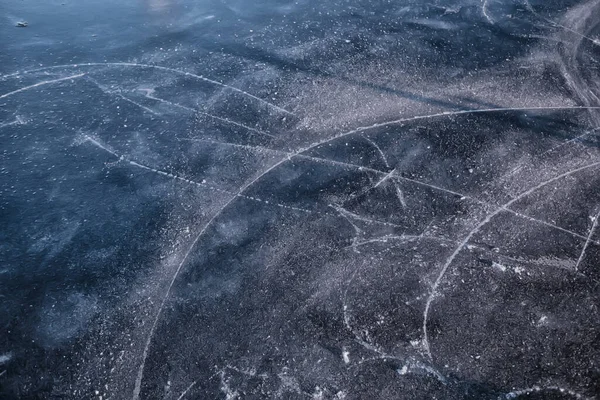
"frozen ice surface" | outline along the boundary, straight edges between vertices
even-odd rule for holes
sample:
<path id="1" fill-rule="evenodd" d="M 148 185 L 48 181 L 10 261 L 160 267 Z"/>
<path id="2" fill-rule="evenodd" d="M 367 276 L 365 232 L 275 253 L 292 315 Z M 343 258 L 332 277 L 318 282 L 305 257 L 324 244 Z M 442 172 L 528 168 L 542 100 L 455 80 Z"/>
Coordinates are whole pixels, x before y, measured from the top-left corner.
<path id="1" fill-rule="evenodd" d="M 600 1 L 552 0 L 320 1 L 228 0 L 60 1 L 34 2 L 6 0 L 0 4 L 0 312 L 0 398 L 123 399 L 592 399 L 600 393 L 600 231 L 600 76 Z M 14 28 L 23 19 L 29 22 L 27 30 Z"/>

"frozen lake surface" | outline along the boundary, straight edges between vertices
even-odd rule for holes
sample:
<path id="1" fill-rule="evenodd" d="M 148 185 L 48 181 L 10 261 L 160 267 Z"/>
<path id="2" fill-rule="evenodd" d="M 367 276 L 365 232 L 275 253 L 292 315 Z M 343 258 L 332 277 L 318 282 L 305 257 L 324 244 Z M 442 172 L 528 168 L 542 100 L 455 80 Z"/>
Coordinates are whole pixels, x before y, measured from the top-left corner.
<path id="1" fill-rule="evenodd" d="M 600 1 L 550 0 L 328 0 L 130 0 L 1 0 L 0 13 L 0 399 L 593 399 L 600 391 Z"/>

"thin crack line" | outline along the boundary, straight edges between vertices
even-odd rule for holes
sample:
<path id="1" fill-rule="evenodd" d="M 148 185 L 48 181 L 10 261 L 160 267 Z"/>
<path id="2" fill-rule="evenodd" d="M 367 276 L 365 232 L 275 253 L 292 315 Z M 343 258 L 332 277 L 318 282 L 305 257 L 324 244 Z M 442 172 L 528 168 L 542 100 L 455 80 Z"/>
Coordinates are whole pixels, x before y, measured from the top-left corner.
<path id="1" fill-rule="evenodd" d="M 132 104 L 147 112 L 159 117 L 162 115 L 149 108 L 130 99 L 119 92 L 110 90 L 91 77 L 87 76 L 86 80 L 92 83 L 100 89 L 104 93 L 108 94 L 112 96 L 115 96 Z"/>
<path id="2" fill-rule="evenodd" d="M 115 93 L 113 94 L 124 100 L 148 112 L 156 116 L 162 116 L 160 113 L 156 112 L 148 107 L 147 107 L 132 100 L 125 96 L 120 93 Z"/>
<path id="3" fill-rule="evenodd" d="M 6 98 L 15 94 L 19 93 L 45 85 L 56 83 L 68 80 L 72 80 L 86 75 L 85 73 L 80 73 L 82 74 L 78 74 L 66 77 L 50 80 L 44 81 L 31 85 L 15 90 L 11 92 L 0 95 L 0 99 Z"/>
<path id="4" fill-rule="evenodd" d="M 217 192 L 228 194 L 236 194 L 229 190 L 222 189 L 204 182 L 199 182 L 168 172 L 137 162 L 117 153 L 106 145 L 102 144 L 97 140 L 88 135 L 83 134 L 83 137 L 88 141 L 122 161 L 126 162 L 133 166 L 179 181 L 205 188 Z M 241 195 L 239 197 L 253 201 L 275 206 L 278 207 L 311 214 L 319 212 L 301 208 L 285 205 L 251 196 Z"/>
<path id="5" fill-rule="evenodd" d="M 488 13 L 488 1 L 490 0 L 482 0 L 482 12 L 483 16 L 487 19 L 489 23 L 493 25 L 495 23 L 494 21 Z"/>
<path id="6" fill-rule="evenodd" d="M 193 113 L 197 113 L 208 117 L 222 122 L 240 127 L 252 132 L 269 137 L 270 138 L 275 138 L 275 136 L 263 131 L 229 119 L 221 117 L 190 107 L 185 106 L 171 101 L 153 96 L 149 92 L 149 90 L 145 90 L 145 97 L 150 99 L 170 105 Z"/>
<path id="7" fill-rule="evenodd" d="M 196 380 L 185 389 L 177 399 L 178 400 L 182 400 L 191 390 L 199 381 L 200 380 Z"/>
<path id="8" fill-rule="evenodd" d="M 366 136 L 363 136 L 366 141 L 369 142 L 372 146 L 376 148 L 388 169 L 391 169 L 390 165 L 385 154 L 377 143 L 373 140 Z M 394 179 L 393 182 L 396 194 L 396 195 L 402 206 L 406 209 L 407 207 L 407 203 L 403 192 L 399 186 L 398 181 L 397 183 Z M 395 169 L 392 169 L 389 174 L 377 183 L 374 187 L 375 188 L 383 183 L 390 177 L 395 173 Z M 369 189 L 361 193 L 361 195 L 367 192 L 372 189 Z"/>
<path id="9" fill-rule="evenodd" d="M 578 271 L 579 267 L 585 256 L 585 253 L 591 241 L 591 239 L 594 233 L 598 223 L 598 220 L 600 216 L 600 211 L 593 219 L 592 227 L 591 227 L 585 243 L 578 259 L 575 267 L 575 271 Z"/>

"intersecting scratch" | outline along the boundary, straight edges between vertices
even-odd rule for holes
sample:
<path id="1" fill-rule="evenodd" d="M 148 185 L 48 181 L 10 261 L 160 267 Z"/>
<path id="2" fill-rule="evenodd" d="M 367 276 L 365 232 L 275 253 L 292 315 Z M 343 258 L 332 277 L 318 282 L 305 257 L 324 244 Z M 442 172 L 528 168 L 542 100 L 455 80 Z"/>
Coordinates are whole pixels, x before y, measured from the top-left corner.
<path id="1" fill-rule="evenodd" d="M 579 267 L 585 256 L 585 253 L 591 241 L 591 239 L 594 233 L 598 223 L 598 219 L 600 218 L 600 211 L 595 217 L 591 217 L 591 218 L 593 222 L 591 227 L 587 238 L 580 255 L 577 261 L 575 268 L 576 271 L 578 271 Z"/>
<path id="2" fill-rule="evenodd" d="M 276 110 L 289 115 L 294 115 L 289 111 L 287 110 L 238 88 L 207 78 L 203 76 L 180 70 L 162 66 L 145 64 L 121 62 L 117 62 L 113 63 L 93 63 L 71 64 L 59 65 L 34 69 L 12 73 L 7 75 L 1 76 L 0 79 L 5 79 L 20 75 L 55 69 L 74 68 L 106 66 L 142 68 L 147 68 L 161 70 L 179 74 L 201 80 L 236 92 L 260 102 Z"/>
<path id="3" fill-rule="evenodd" d="M 241 144 L 226 142 L 211 139 L 197 138 L 182 138 L 181 140 L 187 140 L 197 142 L 204 142 L 224 146 L 246 149 L 252 151 L 264 153 L 278 154 L 279 155 L 284 156 L 284 161 L 294 158 L 298 158 L 332 166 L 344 167 L 345 168 L 385 175 L 386 172 L 369 167 L 330 159 L 307 155 L 296 152 L 292 152 L 270 148 L 262 146 Z"/>
<path id="4" fill-rule="evenodd" d="M 367 136 L 363 136 L 366 141 L 367 141 L 378 150 L 379 153 L 387 168 L 387 169 L 391 169 L 390 165 L 385 154 L 377 143 L 368 137 Z M 407 207 L 407 204 L 403 193 L 399 186 L 397 181 L 392 180 L 395 188 L 396 195 L 404 209 Z M 395 174 L 396 169 L 394 168 L 383 178 L 373 187 L 375 188 L 382 184 Z"/>
<path id="5" fill-rule="evenodd" d="M 497 215 L 504 211 L 507 211 L 514 203 L 547 185 L 563 178 L 579 172 L 600 166 L 600 162 L 596 162 L 569 171 L 554 177 L 539 184 L 523 192 L 495 210 L 489 214 L 474 228 L 468 233 L 459 245 L 447 259 L 444 264 L 438 276 L 433 285 L 429 296 L 427 300 L 423 316 L 423 346 L 430 360 L 433 360 L 428 338 L 428 317 L 432 302 L 437 294 L 437 290 L 443 279 L 448 269 L 455 259 L 475 234 L 477 233 Z"/>
<path id="6" fill-rule="evenodd" d="M 413 183 L 417 185 L 430 188 L 439 191 L 456 196 L 462 199 L 466 199 L 482 204 L 489 204 L 477 199 L 471 196 L 438 186 L 428 183 L 414 179 L 398 175 L 394 175 L 392 178 L 405 181 Z"/>
<path id="7" fill-rule="evenodd" d="M 525 6 L 530 12 L 551 25 L 565 30 L 574 34 L 584 39 L 588 40 L 594 44 L 600 46 L 600 40 L 591 38 L 577 31 L 565 26 L 558 23 L 545 17 L 537 12 L 530 3 L 529 0 L 524 0 Z"/>
<path id="8" fill-rule="evenodd" d="M 345 209 L 341 207 L 331 205 L 329 206 L 337 210 L 342 216 L 353 228 L 355 232 L 355 234 L 353 238 L 351 246 L 354 252 L 359 253 L 361 252 L 357 249 L 358 238 L 363 232 L 353 221 L 347 214 Z"/>
<path id="9" fill-rule="evenodd" d="M 68 80 L 73 80 L 80 77 L 87 75 L 82 73 L 80 74 L 73 75 L 66 77 L 60 78 L 52 80 L 43 81 L 29 86 L 24 87 L 2 95 L 0 95 L 0 99 L 6 98 L 15 94 L 19 93 L 36 88 L 42 86 L 60 82 Z"/>
<path id="10" fill-rule="evenodd" d="M 375 184 L 374 188 L 376 188 L 380 186 L 381 184 L 385 182 L 395 174 L 396 170 L 394 169 L 384 176 Z"/>
<path id="11" fill-rule="evenodd" d="M 235 87 L 207 78 L 203 76 L 180 70 L 156 65 L 121 62 L 113 63 L 96 63 L 66 64 L 39 68 L 16 72 L 0 76 L 2 80 L 26 74 L 56 69 L 111 66 L 122 67 L 147 68 L 167 71 L 191 77 L 219 86 L 229 89 L 254 99 L 288 115 L 294 115 L 293 113 L 267 101 Z M 478 113 L 538 110 L 556 110 L 579 109 L 583 110 L 600 109 L 600 106 L 543 106 L 541 107 L 517 107 L 478 109 L 450 111 L 423 116 L 418 116 L 400 119 L 381 123 L 377 123 L 370 126 L 360 127 L 348 132 L 339 135 L 327 141 L 343 136 L 372 129 L 416 120 L 433 118 L 443 116 Z"/>
<path id="12" fill-rule="evenodd" d="M 382 221 L 362 216 L 352 212 L 338 205 L 330 205 L 329 206 L 337 210 L 341 214 L 346 217 L 350 217 L 352 218 L 368 224 L 378 224 L 388 226 L 395 228 L 404 228 L 403 226 L 391 223 L 386 221 Z"/>
<path id="13" fill-rule="evenodd" d="M 400 236 L 394 235 L 388 235 L 383 237 L 362 241 L 357 238 L 365 232 L 355 224 L 353 220 L 358 220 L 370 224 L 389 226 L 395 228 L 403 228 L 402 226 L 388 222 L 362 216 L 348 210 L 339 205 L 334 205 L 330 204 L 329 207 L 333 208 L 353 226 L 355 233 L 351 246 L 354 252 L 359 253 L 358 247 L 366 244 L 378 242 L 386 242 L 389 240 L 400 240 L 407 241 L 428 238 L 435 240 L 437 239 L 433 237 L 426 237 L 422 235 L 417 236 L 411 235 L 404 235 Z"/>
<path id="14" fill-rule="evenodd" d="M 20 116 L 16 116 L 14 121 L 8 123 L 0 124 L 0 129 L 10 126 L 17 125 L 24 125 L 25 123 L 25 122 Z"/>
<path id="15" fill-rule="evenodd" d="M 110 90 L 95 80 L 88 76 L 85 78 L 90 82 L 97 86 L 101 91 L 107 94 L 118 97 L 130 103 L 151 114 L 156 116 L 160 116 L 162 115 L 153 110 L 145 106 L 134 101 L 123 95 L 118 91 L 114 91 Z"/>
<path id="16" fill-rule="evenodd" d="M 454 191 L 418 180 L 405 177 L 396 174 L 394 170 L 387 172 L 370 167 L 318 157 L 292 153 L 287 151 L 271 149 L 266 147 L 260 146 L 230 143 L 209 139 L 186 139 L 179 139 L 201 142 L 246 149 L 253 151 L 283 155 L 290 158 L 296 157 L 321 163 L 325 163 L 334 166 L 339 166 L 369 172 L 383 176 L 379 184 L 384 180 L 389 179 L 406 181 L 420 186 L 425 187 L 475 202 L 483 205 L 494 206 L 494 205 L 465 194 Z M 586 239 L 585 237 L 576 233 L 545 221 L 540 220 L 506 208 L 506 211 L 522 218 L 551 227 L 577 237 Z"/>
<path id="17" fill-rule="evenodd" d="M 352 334 L 354 337 L 354 341 L 368 351 L 378 354 L 376 355 L 378 356 L 360 360 L 355 364 L 358 366 L 370 361 L 387 360 L 393 360 L 405 363 L 405 367 L 409 365 L 414 369 L 421 369 L 434 376 L 443 383 L 446 384 L 446 379 L 441 373 L 431 366 L 417 361 L 391 355 L 381 348 L 369 340 L 368 332 L 366 333 L 367 339 L 363 339 L 360 334 L 356 332 L 350 321 L 350 317 L 349 308 L 347 304 L 347 297 L 349 288 L 361 269 L 361 266 L 357 266 L 354 271 L 348 282 L 346 283 L 346 287 L 342 295 L 342 304 L 343 318 L 345 326 Z M 349 359 L 344 358 L 345 363 L 349 363 Z M 407 370 L 405 373 L 412 372 Z"/>
<path id="18" fill-rule="evenodd" d="M 383 184 L 386 189 L 388 188 L 393 189 L 388 185 L 393 184 L 395 188 L 395 194 L 404 208 L 407 208 L 406 200 L 402 191 L 401 188 L 406 190 L 407 195 L 409 195 L 408 200 L 412 200 L 410 195 L 415 187 L 404 182 L 411 182 L 420 187 L 421 187 L 421 191 L 427 192 L 427 190 L 423 190 L 422 187 L 427 187 L 435 190 L 436 191 L 457 196 L 461 199 L 468 199 L 475 202 L 493 207 L 498 207 L 497 209 L 492 208 L 484 210 L 487 212 L 494 211 L 484 218 L 486 218 L 478 225 L 462 240 L 458 236 L 456 241 L 444 239 L 445 238 L 434 238 L 433 236 L 415 235 L 391 235 L 369 240 L 361 241 L 358 240 L 359 233 L 362 232 L 359 226 L 368 231 L 370 229 L 365 227 L 365 225 L 356 221 L 361 221 L 365 223 L 374 224 L 383 224 L 399 228 L 402 226 L 383 221 L 379 221 L 372 219 L 368 216 L 362 216 L 351 212 L 341 207 L 340 214 L 354 227 L 356 234 L 353 240 L 353 247 L 356 252 L 357 247 L 370 243 L 381 242 L 388 240 L 398 240 L 402 241 L 407 240 L 438 240 L 452 243 L 452 248 L 447 252 L 449 253 L 455 246 L 459 246 L 454 251 L 454 253 L 446 260 L 443 259 L 439 260 L 440 264 L 445 261 L 444 265 L 432 288 L 430 294 L 426 289 L 425 296 L 429 295 L 423 317 L 423 330 L 424 340 L 429 358 L 432 359 L 432 356 L 427 336 L 427 325 L 429 309 L 435 306 L 433 302 L 436 298 L 436 291 L 443 289 L 441 287 L 444 276 L 449 268 L 457 268 L 459 254 L 462 251 L 466 252 L 465 247 L 468 247 L 470 242 L 477 243 L 477 232 L 481 231 L 486 224 L 492 225 L 492 222 L 497 222 L 494 220 L 495 216 L 503 212 L 511 213 L 513 215 L 547 226 L 586 240 L 577 264 L 575 268 L 577 269 L 580 263 L 585 258 L 585 253 L 589 243 L 593 242 L 594 232 L 600 214 L 595 217 L 588 235 L 585 237 L 576 233 L 545 221 L 542 221 L 526 215 L 522 214 L 510 209 L 516 200 L 512 199 L 507 203 L 501 206 L 485 202 L 473 197 L 441 187 L 414 179 L 407 178 L 400 175 L 396 169 L 391 167 L 388 162 L 384 153 L 378 145 L 374 142 L 372 142 L 375 147 L 379 152 L 387 168 L 386 172 L 375 169 L 349 163 L 311 156 L 303 153 L 315 148 L 320 145 L 345 136 L 354 134 L 358 132 L 364 132 L 368 130 L 400 124 L 409 123 L 417 120 L 451 116 L 453 115 L 490 112 L 513 111 L 538 109 L 542 110 L 551 109 L 599 109 L 600 107 L 540 107 L 536 108 L 515 108 L 493 109 L 465 110 L 454 112 L 446 112 L 435 114 L 422 116 L 418 116 L 380 123 L 364 127 L 359 127 L 351 131 L 339 134 L 336 131 L 336 136 L 321 142 L 311 144 L 310 146 L 298 149 L 291 152 L 269 149 L 265 147 L 245 145 L 229 144 L 227 145 L 241 147 L 255 151 L 267 152 L 278 156 L 279 158 L 273 157 L 273 161 L 264 162 L 261 167 L 254 171 L 254 175 L 241 185 L 236 187 L 231 190 L 224 190 L 211 185 L 207 185 L 204 181 L 202 182 L 191 180 L 186 178 L 185 175 L 187 175 L 185 171 L 177 171 L 177 173 L 170 172 L 168 171 L 172 168 L 168 166 L 167 167 L 161 166 L 161 168 L 165 168 L 167 170 L 162 170 L 149 165 L 146 165 L 128 158 L 126 157 L 131 157 L 135 158 L 135 156 L 130 154 L 126 156 L 120 154 L 120 147 L 115 144 L 115 149 L 100 140 L 84 135 L 89 143 L 116 158 L 120 161 L 126 162 L 133 167 L 143 170 L 140 174 L 144 175 L 148 175 L 151 179 L 153 175 L 148 173 L 147 171 L 172 179 L 174 181 L 168 180 L 166 182 L 176 183 L 176 181 L 198 186 L 205 187 L 224 194 L 223 196 L 217 196 L 217 202 L 214 207 L 217 211 L 211 211 L 212 214 L 209 214 L 205 217 L 209 220 L 204 224 L 196 227 L 197 236 L 190 237 L 190 240 L 194 239 L 188 248 L 183 248 L 181 252 L 177 254 L 178 260 L 179 261 L 178 265 L 173 265 L 173 268 L 169 267 L 164 277 L 156 289 L 156 295 L 152 297 L 151 302 L 153 305 L 147 309 L 147 313 L 144 319 L 144 326 L 139 334 L 141 339 L 138 347 L 132 347 L 136 350 L 131 353 L 134 358 L 135 367 L 139 367 L 135 371 L 137 374 L 133 391 L 133 398 L 137 400 L 140 398 L 142 382 L 146 385 L 151 380 L 152 374 L 151 372 L 154 362 L 160 362 L 156 353 L 154 353 L 155 349 L 153 345 L 163 341 L 165 339 L 161 335 L 169 336 L 166 329 L 172 321 L 170 320 L 169 303 L 166 303 L 170 297 L 172 292 L 176 292 L 176 287 L 173 289 L 176 282 L 183 284 L 182 279 L 177 277 L 187 268 L 193 268 L 190 264 L 189 258 L 193 258 L 194 251 L 199 251 L 195 247 L 209 236 L 212 228 L 209 228 L 219 222 L 219 218 L 224 218 L 225 209 L 236 207 L 235 200 L 241 198 L 248 199 L 269 204 L 274 204 L 263 200 L 248 195 L 258 193 L 259 196 L 269 196 L 262 189 L 262 185 L 256 185 L 256 183 L 268 174 L 285 163 L 294 159 L 298 160 L 303 159 L 312 161 L 322 163 L 328 166 L 332 165 L 356 169 L 360 171 L 364 171 L 376 174 L 376 178 L 372 178 L 373 175 L 369 176 L 369 179 L 374 179 L 368 184 L 371 185 L 376 182 L 374 187 L 377 188 Z M 265 113 L 272 115 L 277 115 L 273 110 L 286 114 L 293 115 L 290 111 L 288 111 L 283 108 L 235 87 L 213 80 L 206 78 L 203 76 L 171 68 L 152 65 L 129 63 L 90 63 L 88 64 L 73 64 L 69 66 L 60 66 L 48 67 L 51 68 L 78 68 L 74 70 L 70 69 L 64 71 L 76 72 L 87 71 L 90 73 L 93 71 L 101 71 L 98 73 L 103 73 L 103 71 L 110 71 L 106 73 L 108 74 L 116 76 L 120 72 L 133 72 L 135 75 L 147 73 L 152 73 L 156 69 L 180 74 L 207 82 L 224 88 L 227 90 L 216 88 L 222 92 L 229 93 L 230 98 L 235 97 L 239 99 L 240 97 L 231 91 L 242 94 L 244 96 L 240 101 L 245 99 L 244 103 L 253 103 L 254 99 L 262 104 L 257 104 L 255 108 L 259 108 Z M 357 310 L 361 310 L 355 301 L 353 293 L 354 289 L 350 289 L 350 294 L 351 298 L 348 306 L 357 308 L 353 315 L 353 310 L 348 311 L 348 307 L 346 304 L 346 296 L 348 292 L 348 286 L 344 293 L 344 302 L 343 306 L 344 314 L 344 322 L 346 326 L 354 335 L 357 342 L 361 344 L 364 348 L 375 352 L 375 354 L 366 354 L 369 355 L 380 355 L 375 359 L 390 359 L 401 360 L 401 358 L 388 355 L 385 351 L 395 352 L 393 349 L 389 348 L 386 342 L 380 341 L 376 336 L 368 334 L 362 334 L 363 327 L 359 318 L 360 312 Z M 174 103 L 164 99 L 160 99 L 152 96 L 151 92 L 147 92 L 146 97 L 153 100 L 195 113 L 197 113 L 221 122 L 243 128 L 251 132 L 253 132 L 272 138 L 276 137 L 270 134 L 229 119 L 230 116 L 235 119 L 238 118 L 234 114 L 228 115 L 226 114 L 225 118 L 214 115 L 183 105 Z M 233 399 L 245 396 L 244 390 L 244 386 L 240 386 L 236 385 L 236 380 L 240 377 L 230 371 L 228 374 L 224 368 L 220 373 L 221 378 L 220 387 L 224 394 L 229 399 Z M 527 394 L 540 392 L 548 390 L 558 390 L 561 392 L 573 395 L 579 399 L 583 397 L 567 389 L 551 386 L 543 388 L 535 386 L 527 389 L 518 390 L 506 394 L 504 398 L 513 398 L 527 395 Z M 443 382 L 445 381 L 444 377 L 430 365 L 417 361 L 410 365 L 407 363 L 398 373 L 402 374 L 402 371 L 410 371 L 410 368 L 418 368 L 431 373 L 436 376 Z M 135 101 L 124 96 L 120 93 L 112 93 L 113 95 L 118 96 L 125 101 L 137 106 L 139 108 L 155 115 L 160 115 L 150 108 L 136 102 Z M 0 96 L 0 99 L 27 90 L 43 85 L 61 81 L 70 78 L 62 78 L 54 81 L 41 82 L 35 85 L 28 87 L 22 88 L 16 91 Z M 488 4 L 490 0 L 481 0 L 483 4 L 482 9 L 483 16 L 492 24 L 494 24 L 494 20 L 488 13 L 488 6 L 492 7 L 492 11 L 494 11 L 494 2 L 491 6 Z M 183 393 L 179 396 L 178 400 L 182 400 L 186 396 L 193 397 L 191 391 L 200 381 L 196 380 L 187 387 Z M 133 70 L 131 69 L 112 68 L 88 70 L 82 67 L 92 66 L 98 67 L 102 66 L 117 67 L 153 68 L 153 70 L 143 69 L 142 70 L 138 69 Z M 132 96 L 133 99 L 137 99 L 142 103 L 151 105 L 161 111 L 167 110 L 166 106 L 162 107 L 157 103 L 144 100 L 139 100 L 142 96 Z M 308 213 L 315 212 L 310 210 L 303 210 L 298 208 L 286 206 L 281 204 L 275 204 L 278 207 L 288 208 Z M 435 183 L 437 178 L 429 178 L 425 176 L 414 175 L 417 179 L 430 180 Z M 237 369 L 234 367 L 226 366 L 243 374 L 250 374 L 246 371 Z M 157 75 L 172 77 L 176 79 L 175 75 L 162 73 L 160 71 Z M 189 117 L 189 115 L 179 111 L 173 111 L 173 113 Z M 179 77 L 180 81 L 192 82 L 192 79 Z M 55 74 L 52 76 L 63 75 L 62 71 L 55 70 Z M 484 196 L 474 189 L 473 194 L 476 196 Z M 146 363 L 150 366 L 144 376 L 144 370 Z M 38 68 L 40 69 L 24 72 L 26 73 L 34 71 L 45 70 L 49 68 Z M 270 113 L 269 110 L 264 108 L 263 104 L 264 104 L 273 109 Z M 219 386 L 218 378 L 215 379 L 215 387 L 218 388 Z M 35 74 L 34 79 L 51 79 L 49 78 L 42 78 Z M 189 381 L 186 379 L 182 384 L 181 389 L 183 389 L 183 385 L 187 385 Z M 0 78 L 1 79 L 17 75 L 15 74 L 11 74 Z M 390 155 L 390 159 L 394 165 L 395 163 L 395 158 Z M 324 169 L 329 172 L 334 168 L 325 167 Z M 80 75 L 75 75 L 71 78 L 77 78 L 86 74 L 82 74 Z M 356 270 L 350 281 L 352 282 L 358 270 Z M 9 123 L 4 125 L 0 125 L 1 128 L 15 123 Z M 209 125 L 215 126 L 219 125 L 216 121 L 215 124 L 209 123 Z M 526 192 L 518 196 L 521 197 L 527 196 Z M 438 272 L 434 270 L 432 280 Z M 473 227 L 471 224 L 470 226 L 464 230 L 467 231 Z M 143 348 L 143 353 L 140 359 L 140 351 Z M 257 124 L 257 126 L 263 127 L 267 125 Z M 390 198 L 394 196 L 394 194 L 389 193 Z M 152 285 L 152 281 L 148 281 L 147 284 Z M 250 190 L 254 185 L 255 189 L 251 191 Z M 457 190 L 472 190 L 470 189 L 459 189 Z M 499 392 L 495 392 L 494 396 L 499 394 Z M 496 16 L 494 12 L 492 12 L 492 16 Z M 474 221 L 474 225 L 480 221 Z M 301 145 L 308 144 L 307 141 Z M 433 346 L 435 351 L 435 340 Z M 161 162 L 154 165 L 161 165 Z M 173 393 L 172 396 L 174 397 L 177 395 Z M 178 173 L 182 173 L 184 175 L 178 175 Z M 492 200 L 492 202 L 496 202 L 498 200 Z M 443 257 L 448 257 L 445 253 Z M 381 343 L 381 348 L 377 347 Z M 431 233 L 436 234 L 435 230 Z M 272 130 L 267 127 L 266 130 Z M 311 139 L 315 141 L 320 139 Z M 243 85 L 244 88 L 249 86 Z M 387 189 L 385 194 L 388 195 Z M 481 16 L 477 19 L 481 20 Z M 213 111 L 213 109 L 209 109 L 209 111 Z M 208 119 L 204 119 L 204 121 L 208 121 Z M 248 124 L 252 125 L 252 121 Z M 401 169 L 399 165 L 397 169 Z M 452 188 L 451 184 L 447 184 Z M 128 378 L 133 380 L 133 377 Z M 256 93 L 263 93 L 262 91 Z M 453 186 L 458 188 L 460 186 Z M 368 343 L 370 342 L 375 343 L 375 344 Z M 382 147 L 386 148 L 383 144 Z M 537 189 L 533 188 L 532 191 Z M 396 204 L 396 201 L 392 198 Z M 452 199 L 453 202 L 456 199 Z M 184 258 L 178 258 L 182 256 Z M 177 279 L 181 279 L 178 282 Z M 147 337 L 143 337 L 147 334 Z M 128 379 L 126 376 L 124 379 Z M 533 382 L 529 382 L 530 385 Z M 392 231 L 388 229 L 387 231 Z"/>
<path id="19" fill-rule="evenodd" d="M 257 198 L 245 196 L 242 193 L 270 170 L 274 169 L 278 165 L 284 161 L 279 161 L 264 172 L 252 181 L 240 189 L 238 193 L 233 195 L 225 204 L 209 221 L 197 237 L 192 246 L 190 246 L 170 284 L 167 295 L 163 298 L 163 302 L 159 308 L 160 311 L 163 308 L 169 293 L 179 272 L 192 250 L 195 244 L 218 215 L 237 197 L 245 197 L 255 201 Z M 149 167 L 143 165 L 136 162 L 130 162 L 130 164 L 176 179 L 185 181 L 189 183 L 200 184 L 195 182 Z M 399 227 L 398 225 L 392 224 L 386 222 L 378 221 L 359 216 L 346 210 L 343 210 L 347 213 L 358 219 L 368 223 L 384 223 L 395 227 Z M 139 398 L 139 392 L 141 389 L 141 380 L 143 376 L 143 363 L 138 374 L 138 380 L 136 380 L 136 389 L 134 392 L 134 399 Z M 86 136 L 92 143 L 120 159 L 124 158 L 100 143 L 96 140 L 87 136 Z M 151 329 L 150 339 L 152 337 L 157 325 L 158 318 L 156 318 Z M 150 342 L 148 341 L 144 350 L 143 360 L 146 360 Z M 511 211 L 506 208 L 511 204 L 502 207 L 500 211 Z M 291 158 L 294 154 L 290 154 L 284 160 Z M 347 163 L 343 163 L 342 164 L 347 165 Z M 307 212 L 307 210 L 301 210 Z"/>
<path id="20" fill-rule="evenodd" d="M 287 158 L 281 160 L 265 169 L 257 176 L 252 180 L 240 187 L 239 191 L 228 199 L 213 215 L 198 233 L 179 264 L 172 277 L 168 287 L 159 306 L 143 350 L 142 358 L 136 379 L 133 394 L 133 400 L 138 400 L 140 394 L 144 371 L 149 349 L 156 330 L 157 325 L 167 300 L 169 297 L 174 284 L 183 266 L 194 248 L 200 239 L 217 218 L 239 197 L 243 195 L 247 189 L 251 187 L 259 180 L 268 173 L 284 162 Z"/>
<path id="21" fill-rule="evenodd" d="M 457 244 L 457 240 L 448 239 L 443 237 L 426 235 L 425 233 L 429 226 L 428 226 L 418 235 L 409 235 L 405 234 L 397 235 L 390 234 L 365 240 L 360 241 L 356 239 L 352 246 L 356 248 L 360 246 L 363 246 L 374 243 L 387 243 L 391 241 L 409 242 L 413 241 L 426 240 L 437 241 L 441 243 Z M 363 232 L 348 218 L 350 217 L 343 212 L 348 212 L 340 207 L 335 207 L 344 217 L 346 219 L 355 227 L 357 234 Z"/>

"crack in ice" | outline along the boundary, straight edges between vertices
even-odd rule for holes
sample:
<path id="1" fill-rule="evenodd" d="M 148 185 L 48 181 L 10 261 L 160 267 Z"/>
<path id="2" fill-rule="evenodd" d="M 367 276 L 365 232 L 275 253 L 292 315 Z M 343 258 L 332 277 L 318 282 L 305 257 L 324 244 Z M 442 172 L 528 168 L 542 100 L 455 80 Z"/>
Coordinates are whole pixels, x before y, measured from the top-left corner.
<path id="1" fill-rule="evenodd" d="M 199 182 L 165 171 L 137 162 L 117 153 L 106 145 L 102 144 L 97 140 L 85 134 L 83 136 L 85 139 L 101 149 L 109 153 L 119 159 L 119 161 L 124 161 L 133 166 L 179 181 L 205 188 L 210 190 L 227 194 L 236 194 L 233 192 L 228 190 L 222 189 L 204 182 Z M 316 211 L 309 210 L 300 208 L 277 203 L 268 200 L 264 200 L 253 196 L 239 195 L 239 197 L 253 201 L 275 206 L 278 207 L 306 213 L 315 213 Z"/>
<path id="2" fill-rule="evenodd" d="M 252 132 L 272 138 L 275 138 L 275 136 L 263 131 L 232 120 L 227 118 L 221 117 L 190 107 L 186 106 L 164 99 L 156 97 L 151 94 L 152 90 L 144 89 L 145 97 L 175 107 L 185 110 L 192 113 L 197 113 L 208 117 L 222 122 L 228 124 L 234 125 L 245 129 Z"/>
<path id="3" fill-rule="evenodd" d="M 6 98 L 13 95 L 42 86 L 60 82 L 69 80 L 73 80 L 77 78 L 82 77 L 86 75 L 84 72 L 80 74 L 73 75 L 66 77 L 59 78 L 57 79 L 44 81 L 15 90 L 11 92 L 0 95 L 0 99 Z"/>
<path id="4" fill-rule="evenodd" d="M 181 394 L 177 399 L 178 400 L 182 400 L 191 390 L 199 381 L 200 380 L 195 380 L 197 381 L 192 382 Z"/>
<path id="5" fill-rule="evenodd" d="M 25 125 L 26 123 L 20 116 L 16 116 L 14 121 L 7 123 L 0 124 L 0 129 L 11 126 L 16 125 Z"/>
<path id="6" fill-rule="evenodd" d="M 595 215 L 597 216 L 591 218 L 593 222 L 586 240 L 576 264 L 575 269 L 577 272 L 579 268 L 579 266 L 585 257 L 585 253 L 591 241 L 591 239 L 596 229 L 598 222 L 599 217 L 600 219 L 600 213 L 599 213 Z"/>
<path id="7" fill-rule="evenodd" d="M 390 165 L 385 154 L 377 143 L 373 140 L 365 136 L 363 136 L 365 140 L 369 142 L 373 146 L 377 149 L 388 170 L 392 168 Z M 403 192 L 400 188 L 398 182 L 392 179 L 395 189 L 396 195 L 402 206 L 406 209 L 407 205 Z M 395 174 L 395 169 L 392 169 L 387 176 L 381 179 L 373 188 L 376 188 L 383 183 L 389 178 Z M 366 190 L 364 193 L 360 193 L 362 194 L 366 193 Z"/>
<path id="8" fill-rule="evenodd" d="M 362 216 L 352 212 L 338 205 L 330 205 L 329 206 L 337 210 L 341 214 L 345 216 L 349 216 L 355 219 L 368 224 L 379 224 L 395 228 L 399 228 L 401 229 L 405 227 L 399 225 L 384 221 L 382 221 Z M 353 227 L 355 225 L 352 223 Z"/>

